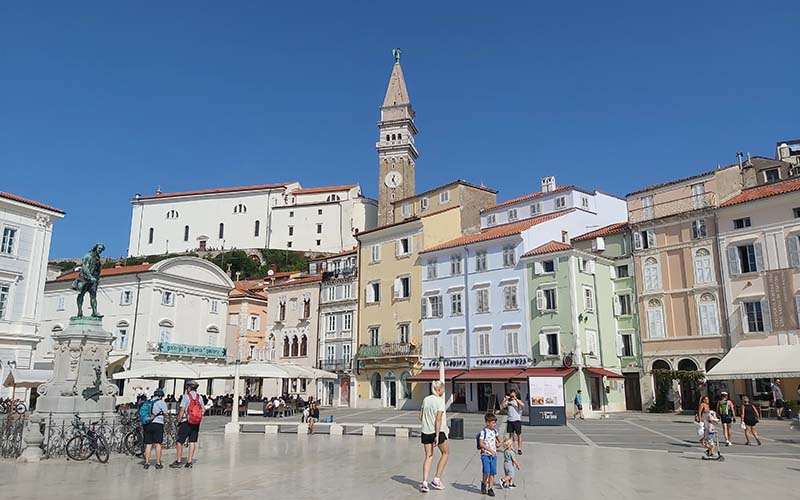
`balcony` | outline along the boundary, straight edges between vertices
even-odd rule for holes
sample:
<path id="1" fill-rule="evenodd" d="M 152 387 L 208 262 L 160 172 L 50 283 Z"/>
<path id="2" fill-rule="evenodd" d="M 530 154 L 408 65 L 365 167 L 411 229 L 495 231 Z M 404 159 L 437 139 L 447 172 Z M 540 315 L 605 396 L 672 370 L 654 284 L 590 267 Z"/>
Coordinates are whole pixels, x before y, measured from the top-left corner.
<path id="1" fill-rule="evenodd" d="M 358 352 L 359 359 L 375 359 L 399 357 L 406 357 L 421 356 L 422 352 L 421 347 L 410 343 L 386 343 L 381 345 L 360 345 Z"/>
<path id="2" fill-rule="evenodd" d="M 147 351 L 152 353 L 169 356 L 184 357 L 209 358 L 220 359 L 225 357 L 226 353 L 226 349 L 222 347 L 203 345 L 180 344 L 167 342 L 147 342 Z"/>
<path id="3" fill-rule="evenodd" d="M 322 273 L 322 280 L 326 281 L 334 279 L 353 278 L 358 277 L 358 268 L 353 266 L 354 267 L 346 267 L 338 269 L 327 270 Z"/>
<path id="4" fill-rule="evenodd" d="M 708 192 L 658 203 L 650 206 L 643 206 L 629 211 L 629 221 L 633 224 L 644 222 L 684 213 L 688 214 L 695 211 L 714 207 L 716 203 L 715 193 L 711 192 Z"/>
<path id="5" fill-rule="evenodd" d="M 334 372 L 348 372 L 352 370 L 352 359 L 344 358 L 340 359 L 327 359 L 319 361 L 318 365 L 320 369 L 327 371 Z"/>

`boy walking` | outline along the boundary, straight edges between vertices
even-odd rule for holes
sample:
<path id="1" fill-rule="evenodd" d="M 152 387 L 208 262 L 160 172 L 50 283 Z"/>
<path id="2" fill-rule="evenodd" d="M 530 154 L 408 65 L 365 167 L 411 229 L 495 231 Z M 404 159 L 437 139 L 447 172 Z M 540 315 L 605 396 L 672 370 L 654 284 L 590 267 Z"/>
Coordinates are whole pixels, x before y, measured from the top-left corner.
<path id="1" fill-rule="evenodd" d="M 497 449 L 500 444 L 497 429 L 496 431 L 497 417 L 492 413 L 485 414 L 485 426 L 481 431 L 479 435 L 479 444 L 481 456 L 482 468 L 481 494 L 487 494 L 491 497 L 495 496 L 493 488 L 495 477 L 497 473 Z"/>
<path id="2" fill-rule="evenodd" d="M 577 418 L 584 419 L 583 411 L 582 396 L 582 392 L 579 388 L 574 398 L 574 408 L 573 421 Z"/>

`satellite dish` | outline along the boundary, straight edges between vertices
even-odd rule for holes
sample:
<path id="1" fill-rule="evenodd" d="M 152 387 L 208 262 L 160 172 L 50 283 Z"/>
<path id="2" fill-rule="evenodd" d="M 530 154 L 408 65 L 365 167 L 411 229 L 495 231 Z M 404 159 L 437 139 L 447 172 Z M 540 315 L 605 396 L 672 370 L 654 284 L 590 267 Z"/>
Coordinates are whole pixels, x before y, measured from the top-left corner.
<path id="1" fill-rule="evenodd" d="M 268 269 L 267 275 L 270 276 L 274 275 L 274 270 L 270 269 L 269 271 Z"/>

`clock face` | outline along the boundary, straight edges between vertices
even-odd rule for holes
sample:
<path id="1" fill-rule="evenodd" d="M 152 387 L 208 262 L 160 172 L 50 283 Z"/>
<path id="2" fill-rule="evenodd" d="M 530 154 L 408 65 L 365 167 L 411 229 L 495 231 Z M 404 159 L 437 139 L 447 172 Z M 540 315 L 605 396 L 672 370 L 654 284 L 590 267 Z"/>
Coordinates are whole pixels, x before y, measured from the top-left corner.
<path id="1" fill-rule="evenodd" d="M 387 173 L 384 179 L 385 185 L 390 188 L 396 188 L 402 184 L 402 175 L 398 172 L 392 171 Z"/>

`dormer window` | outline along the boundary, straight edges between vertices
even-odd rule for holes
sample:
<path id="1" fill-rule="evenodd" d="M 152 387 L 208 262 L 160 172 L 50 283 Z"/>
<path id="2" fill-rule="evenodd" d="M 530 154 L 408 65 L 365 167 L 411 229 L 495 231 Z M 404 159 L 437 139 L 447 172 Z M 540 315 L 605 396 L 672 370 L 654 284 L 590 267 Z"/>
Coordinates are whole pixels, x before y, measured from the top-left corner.
<path id="1" fill-rule="evenodd" d="M 166 218 L 169 219 L 177 219 L 179 215 L 177 211 L 175 210 L 169 210 L 167 213 Z"/>
<path id="2" fill-rule="evenodd" d="M 241 204 L 237 204 L 234 208 L 233 213 L 236 214 L 242 214 L 247 212 L 247 209 L 245 205 Z"/>
<path id="3" fill-rule="evenodd" d="M 340 201 L 341 199 L 339 195 L 335 194 L 332 194 L 327 197 L 327 201 L 330 202 Z"/>

